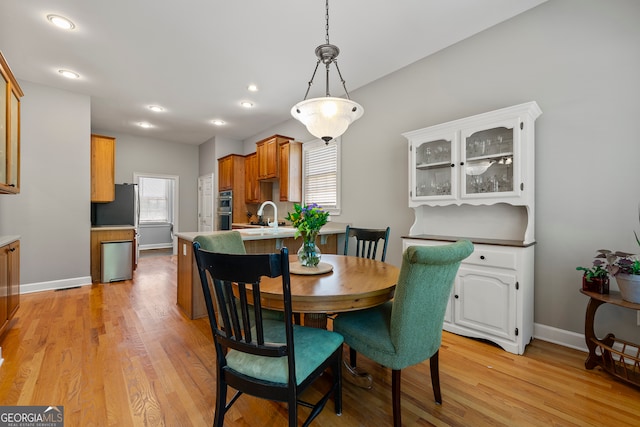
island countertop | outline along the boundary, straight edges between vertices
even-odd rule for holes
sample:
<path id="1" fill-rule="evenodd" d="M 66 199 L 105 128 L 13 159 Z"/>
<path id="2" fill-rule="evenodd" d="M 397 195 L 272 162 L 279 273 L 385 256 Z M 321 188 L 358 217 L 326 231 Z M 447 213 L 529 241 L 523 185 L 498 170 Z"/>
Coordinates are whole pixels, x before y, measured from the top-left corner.
<path id="1" fill-rule="evenodd" d="M 293 238 L 296 230 L 293 226 L 280 226 L 276 228 L 268 227 L 255 227 L 232 230 L 240 233 L 244 241 L 259 240 Z M 340 234 L 345 232 L 346 227 L 346 223 L 329 222 L 320 229 L 319 235 Z M 215 231 L 211 232 L 178 232 L 175 236 L 188 241 L 192 241 L 196 236 L 203 235 L 209 235 L 229 232 L 227 231 Z"/>

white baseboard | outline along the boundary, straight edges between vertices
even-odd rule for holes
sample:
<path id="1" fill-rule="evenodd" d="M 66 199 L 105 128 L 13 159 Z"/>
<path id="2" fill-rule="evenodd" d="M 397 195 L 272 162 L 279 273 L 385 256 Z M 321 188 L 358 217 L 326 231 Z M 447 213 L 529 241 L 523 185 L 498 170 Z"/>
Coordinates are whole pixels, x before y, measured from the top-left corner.
<path id="1" fill-rule="evenodd" d="M 72 278 L 52 281 L 27 284 L 20 284 L 20 293 L 25 294 L 43 291 L 63 289 L 81 286 L 91 285 L 92 281 L 90 276 L 86 276 L 84 277 Z"/>
<path id="2" fill-rule="evenodd" d="M 157 244 L 154 244 L 140 245 L 139 248 L 142 252 L 142 250 L 159 249 L 169 249 L 173 247 L 173 243 L 161 243 Z"/>
<path id="3" fill-rule="evenodd" d="M 563 330 L 549 326 L 535 323 L 534 326 L 534 338 L 540 339 L 546 341 L 585 352 L 589 352 L 586 344 L 584 334 Z"/>

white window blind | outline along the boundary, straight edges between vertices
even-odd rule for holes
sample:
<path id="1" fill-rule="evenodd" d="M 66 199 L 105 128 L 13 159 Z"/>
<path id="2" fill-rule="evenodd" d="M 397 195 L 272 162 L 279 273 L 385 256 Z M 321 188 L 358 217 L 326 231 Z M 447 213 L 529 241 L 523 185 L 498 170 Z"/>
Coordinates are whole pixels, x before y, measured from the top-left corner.
<path id="1" fill-rule="evenodd" d="M 339 141 L 333 140 L 328 144 L 321 140 L 303 144 L 303 149 L 304 163 L 303 167 L 304 175 L 304 204 L 317 203 L 326 210 L 337 213 L 339 206 Z"/>
<path id="2" fill-rule="evenodd" d="M 170 222 L 171 216 L 170 211 L 171 207 L 170 198 L 170 189 L 171 181 L 166 179 L 141 177 L 139 181 L 140 217 L 140 222 Z"/>

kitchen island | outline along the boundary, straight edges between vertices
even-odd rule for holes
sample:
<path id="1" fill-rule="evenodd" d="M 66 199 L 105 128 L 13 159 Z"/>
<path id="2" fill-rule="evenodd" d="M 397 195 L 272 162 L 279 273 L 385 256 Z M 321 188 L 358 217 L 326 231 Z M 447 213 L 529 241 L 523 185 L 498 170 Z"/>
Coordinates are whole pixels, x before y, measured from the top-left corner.
<path id="1" fill-rule="evenodd" d="M 178 241 L 177 280 L 177 303 L 181 310 L 191 319 L 203 317 L 207 315 L 204 299 L 193 251 L 192 243 L 196 236 L 226 233 L 230 231 L 216 231 L 212 232 L 191 232 L 177 233 Z M 276 229 L 269 227 L 257 227 L 234 230 L 241 233 L 247 253 L 273 253 L 278 251 L 283 247 L 287 247 L 290 254 L 295 254 L 301 245 L 302 239 L 294 239 L 295 228 L 288 226 L 281 226 Z M 346 224 L 329 222 L 319 231 L 318 245 L 322 253 L 331 254 L 338 254 L 338 236 L 345 233 Z"/>

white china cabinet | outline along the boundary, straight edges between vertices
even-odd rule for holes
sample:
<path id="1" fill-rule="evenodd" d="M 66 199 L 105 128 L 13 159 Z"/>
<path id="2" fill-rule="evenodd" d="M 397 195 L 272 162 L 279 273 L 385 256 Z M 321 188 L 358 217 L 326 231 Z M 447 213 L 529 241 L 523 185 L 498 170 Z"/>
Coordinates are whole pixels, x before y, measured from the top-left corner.
<path id="1" fill-rule="evenodd" d="M 446 313 L 444 329 L 457 334 L 486 339 L 513 353 L 522 354 L 533 335 L 534 202 L 534 124 L 541 111 L 535 101 L 405 133 L 409 146 L 409 205 L 415 211 L 415 220 L 408 235 L 403 237 L 403 249 L 413 245 L 439 245 L 467 238 L 475 244 L 474 253 L 461 263 Z"/>

